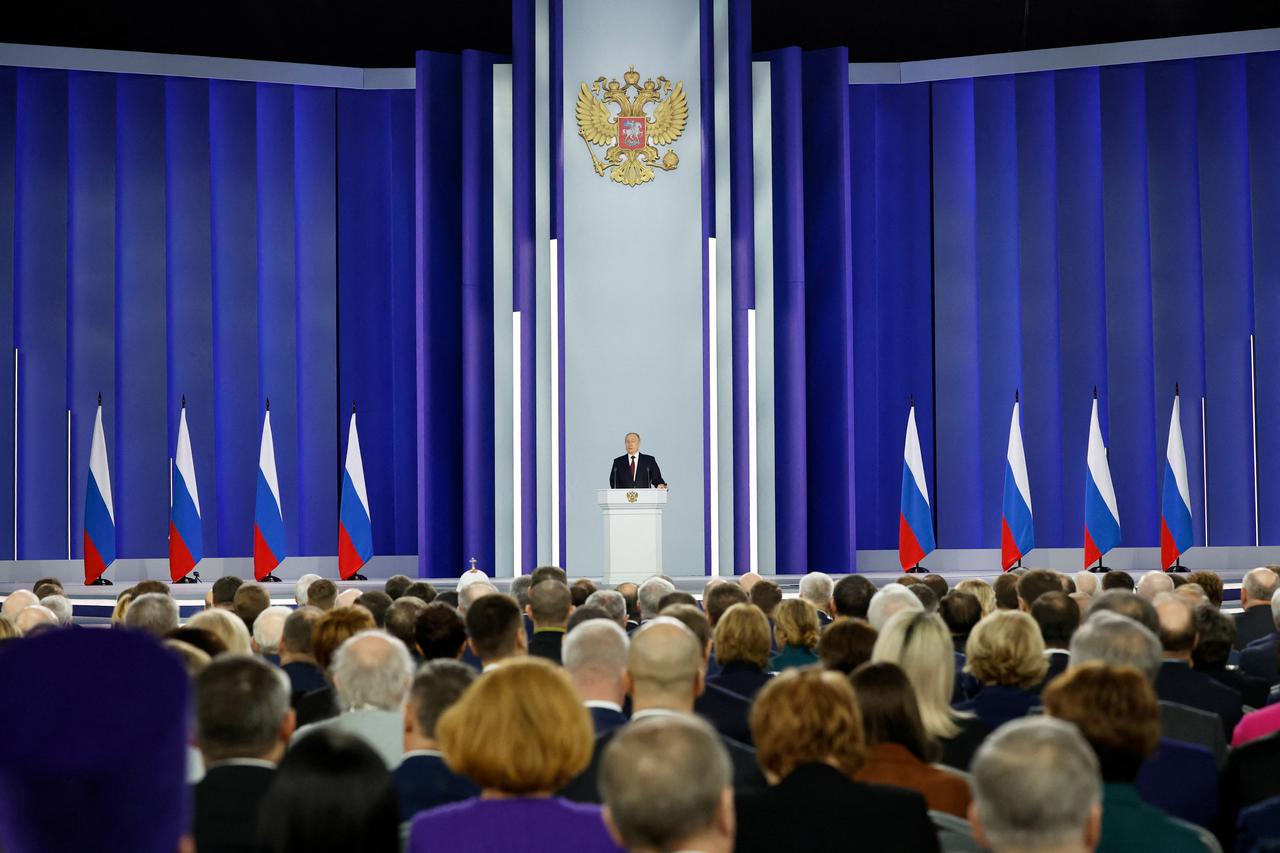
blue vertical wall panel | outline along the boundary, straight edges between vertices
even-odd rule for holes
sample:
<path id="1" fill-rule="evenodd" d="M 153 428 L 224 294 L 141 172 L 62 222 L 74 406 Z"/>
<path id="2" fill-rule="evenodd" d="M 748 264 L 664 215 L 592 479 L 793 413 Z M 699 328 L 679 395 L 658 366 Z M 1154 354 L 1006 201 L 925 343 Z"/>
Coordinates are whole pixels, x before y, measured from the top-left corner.
<path id="1" fill-rule="evenodd" d="M 983 522 L 979 496 L 982 492 L 980 389 L 979 343 L 974 331 L 979 325 L 977 232 L 975 224 L 977 202 L 973 80 L 952 80 L 933 84 L 934 253 L 935 387 L 937 453 L 934 510 L 938 546 L 951 549 L 981 546 Z M 905 410 L 898 409 L 896 421 L 906 424 Z M 895 407 L 887 407 L 887 418 L 894 423 Z M 925 409 L 929 400 L 918 395 L 917 399 Z"/>
<path id="2" fill-rule="evenodd" d="M 188 426 L 200 506 L 205 555 L 218 555 L 217 486 L 215 475 L 213 320 L 210 181 L 209 88 L 206 81 L 171 78 L 165 80 L 165 142 L 167 246 L 168 378 L 166 409 L 168 424 L 166 448 L 171 459 L 175 456 L 182 399 L 186 398 Z"/>
<path id="3" fill-rule="evenodd" d="M 1109 432 L 1112 460 L 1122 459 L 1130 472 L 1116 496 L 1126 544 L 1133 546 L 1158 545 L 1159 491 L 1155 472 L 1162 470 L 1163 448 L 1156 447 L 1150 243 L 1148 219 L 1145 78 L 1141 65 L 1102 69 L 1100 73 L 1100 105 L 1102 120 L 1103 211 L 1107 310 L 1107 363 Z"/>
<path id="4" fill-rule="evenodd" d="M 336 98 L 334 90 L 312 87 L 294 88 L 294 161 L 297 382 L 298 535 L 301 555 L 331 555 L 337 552 L 338 491 L 345 446 L 339 448 L 338 427 L 349 407 L 340 405 L 337 396 L 337 332 L 336 111 Z M 376 437 L 365 431 L 365 442 Z"/>
<path id="5" fill-rule="evenodd" d="M 71 506 L 71 556 L 83 558 L 83 521 L 90 449 L 99 391 L 106 401 L 114 402 L 115 342 L 115 217 L 116 205 L 115 160 L 116 78 L 110 75 L 71 72 L 68 77 L 67 178 L 67 400 L 72 412 Z M 113 407 L 103 413 L 109 424 Z"/>
<path id="6" fill-rule="evenodd" d="M 167 553 L 169 468 L 168 463 L 166 393 L 167 386 L 165 172 L 164 80 L 160 78 L 126 76 L 119 78 L 117 100 L 116 186 L 117 190 L 116 239 L 116 433 L 116 467 L 113 472 L 118 554 L 123 557 L 148 557 Z"/>
<path id="7" fill-rule="evenodd" d="M 256 92 L 252 83 L 210 81 L 209 99 L 214 351 L 218 539 L 221 556 L 250 556 L 253 552 L 253 515 L 262 407 L 259 377 L 257 270 Z"/>
<path id="8" fill-rule="evenodd" d="M 17 114 L 23 118 L 16 126 L 14 291 L 15 345 L 19 350 L 18 449 L 18 555 L 20 559 L 58 559 L 67 557 L 66 424 L 67 158 L 67 79 L 65 73 L 21 69 L 17 75 Z M 108 435 L 109 449 L 115 436 Z"/>
<path id="9" fill-rule="evenodd" d="M 416 472 L 417 437 L 414 419 L 416 408 L 416 345 L 414 315 L 415 242 L 414 213 L 414 101 L 412 91 L 396 90 L 387 92 L 389 113 L 388 136 L 390 151 L 390 188 L 388 201 L 391 224 L 391 313 L 389 324 L 392 331 L 392 419 L 385 440 L 392 442 L 394 450 L 394 554 L 416 554 L 418 488 Z M 493 462 L 490 455 L 485 471 L 491 471 Z"/>
<path id="10" fill-rule="evenodd" d="M 1188 452 L 1188 472 L 1196 545 L 1204 544 L 1204 482 L 1202 465 L 1196 463 L 1202 443 L 1199 399 L 1204 393 L 1204 302 L 1202 280 L 1200 208 L 1197 147 L 1197 90 L 1194 64 L 1182 61 L 1147 65 L 1147 104 L 1150 226 L 1151 241 L 1157 449 L 1162 451 L 1166 446 L 1174 383 L 1180 383 L 1184 403 L 1183 436 Z M 1159 526 L 1159 518 L 1137 521 L 1141 530 Z"/>
<path id="11" fill-rule="evenodd" d="M 1280 54 L 1256 54 L 1247 58 L 1249 161 L 1253 263 L 1254 358 L 1257 438 L 1257 472 L 1259 545 L 1280 544 L 1280 438 L 1280 380 L 1280 304 L 1280 148 L 1275 143 L 1280 137 L 1280 101 L 1275 96 L 1280 90 Z"/>
<path id="12" fill-rule="evenodd" d="M 886 306 L 880 304 L 877 271 L 877 252 L 876 215 L 880 202 L 876 180 L 877 138 L 877 86 L 849 86 L 850 174 L 852 194 L 851 219 L 853 303 L 860 308 L 853 318 L 854 380 L 858 393 L 854 399 L 856 444 L 854 472 L 858 507 L 856 537 L 860 549 L 872 547 L 879 517 L 886 512 L 893 512 L 896 523 L 895 505 L 880 506 L 880 490 L 874 486 L 886 475 L 880 468 L 878 436 L 882 418 L 879 382 L 881 360 L 891 357 L 882 352 L 879 325 L 887 316 Z"/>
<path id="13" fill-rule="evenodd" d="M 0 483 L 0 558 L 14 558 L 14 452 L 14 395 L 13 378 L 14 312 L 15 162 L 16 106 L 16 71 L 11 68 L 0 68 L 0 366 Z"/>
<path id="14" fill-rule="evenodd" d="M 1244 57 L 1209 58 L 1197 61 L 1200 201 L 1203 271 L 1206 408 L 1207 491 L 1212 545 L 1246 545 L 1254 542 L 1254 508 L 1252 432 L 1252 394 L 1250 370 L 1250 334 L 1253 328 L 1252 262 L 1247 89 Z"/>

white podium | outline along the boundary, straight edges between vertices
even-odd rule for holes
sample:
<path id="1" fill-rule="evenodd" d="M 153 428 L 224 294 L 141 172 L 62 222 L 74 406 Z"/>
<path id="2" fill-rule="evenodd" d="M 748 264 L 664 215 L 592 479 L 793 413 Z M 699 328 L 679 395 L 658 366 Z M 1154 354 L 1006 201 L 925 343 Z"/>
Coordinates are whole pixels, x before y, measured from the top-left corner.
<path id="1" fill-rule="evenodd" d="M 663 571 L 662 546 L 662 515 L 667 501 L 668 491 L 659 489 L 600 489 L 598 493 L 598 503 L 603 513 L 604 547 L 603 579 L 608 585 L 628 581 L 637 582 Z"/>

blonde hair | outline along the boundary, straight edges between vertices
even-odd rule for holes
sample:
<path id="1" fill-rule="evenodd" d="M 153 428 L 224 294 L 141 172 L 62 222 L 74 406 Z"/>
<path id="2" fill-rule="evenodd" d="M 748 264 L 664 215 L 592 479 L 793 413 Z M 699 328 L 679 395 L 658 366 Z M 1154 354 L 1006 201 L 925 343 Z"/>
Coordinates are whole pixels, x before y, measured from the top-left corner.
<path id="1" fill-rule="evenodd" d="M 888 662 L 897 664 L 908 676 L 918 700 L 921 718 L 927 733 L 933 738 L 946 739 L 956 736 L 961 729 L 955 720 L 971 716 L 952 710 L 951 703 L 955 680 L 955 660 L 951 634 L 939 615 L 904 610 L 894 615 L 885 623 L 874 645 L 871 658 L 872 662 Z"/>
<path id="2" fill-rule="evenodd" d="M 188 675 L 193 679 L 211 662 L 212 658 L 207 652 L 181 640 L 173 639 L 164 639 L 163 645 L 178 656 Z"/>
<path id="3" fill-rule="evenodd" d="M 440 718 L 436 727 L 436 736 L 449 768 L 475 782 L 479 787 L 516 795 L 543 794 L 560 789 L 589 765 L 593 751 L 593 729 L 590 717 L 564 671 L 541 658 L 525 657 L 509 659 L 479 677 Z"/>
<path id="4" fill-rule="evenodd" d="M 787 599 L 778 604 L 774 611 L 773 616 L 776 643 L 779 648 L 790 645 L 802 647 L 812 650 L 816 647 L 820 638 L 820 630 L 816 608 L 808 601 L 801 599 Z"/>
<path id="5" fill-rule="evenodd" d="M 250 636 L 247 627 L 241 618 L 226 609 L 213 609 L 199 612 L 186 623 L 188 627 L 201 628 L 209 631 L 222 640 L 229 654 L 251 654 Z"/>
<path id="6" fill-rule="evenodd" d="M 981 607 L 982 617 L 989 615 L 995 608 L 995 597 L 994 588 L 987 582 L 979 578 L 971 578 L 960 581 L 955 587 L 956 590 L 972 594 L 978 601 Z"/>
<path id="7" fill-rule="evenodd" d="M 111 625 L 123 625 L 126 613 L 134 598 L 135 594 L 131 588 L 122 592 L 116 600 L 111 617 Z"/>
<path id="8" fill-rule="evenodd" d="M 760 766 L 774 777 L 785 778 L 800 764 L 833 762 L 841 772 L 851 778 L 863 764 L 865 749 L 862 721 L 854 692 L 847 677 L 832 671 L 788 669 L 773 679 L 759 692 L 753 703 L 750 714 L 750 726 Z"/>
<path id="9" fill-rule="evenodd" d="M 0 614 L 0 639 L 20 638 L 23 634 L 12 618 L 7 615 Z"/>
<path id="10" fill-rule="evenodd" d="M 984 683 L 1028 689 L 1040 683 L 1043 679 L 1048 667 L 1043 640 L 1037 622 L 1026 612 L 1008 610 L 997 612 L 979 622 L 970 635 L 966 645 L 966 670 Z"/>
<path id="11" fill-rule="evenodd" d="M 714 633 L 715 657 L 720 665 L 738 661 L 743 661 L 763 668 L 769 664 L 771 646 L 770 625 L 763 611 L 753 604 L 739 603 L 728 608 L 717 622 Z"/>

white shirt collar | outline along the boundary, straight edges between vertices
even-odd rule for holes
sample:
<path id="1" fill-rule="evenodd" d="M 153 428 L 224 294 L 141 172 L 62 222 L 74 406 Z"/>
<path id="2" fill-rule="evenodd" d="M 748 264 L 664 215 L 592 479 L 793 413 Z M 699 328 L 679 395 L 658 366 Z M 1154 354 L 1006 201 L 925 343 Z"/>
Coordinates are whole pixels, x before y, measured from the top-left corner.
<path id="1" fill-rule="evenodd" d="M 272 762 L 262 759 L 250 758 L 230 758 L 217 761 L 207 765 L 206 770 L 212 769 L 216 767 L 238 766 L 253 767 L 258 767 L 272 770 L 276 769 L 276 764 Z"/>
<path id="2" fill-rule="evenodd" d="M 1046 656 L 1051 655 L 1070 655 L 1070 651 L 1068 649 L 1052 648 L 1046 648 L 1045 651 Z"/>
<path id="3" fill-rule="evenodd" d="M 649 717 L 654 716 L 677 717 L 685 717 L 690 716 L 684 712 L 669 709 L 659 708 L 652 708 L 633 712 L 632 717 L 632 722 Z"/>
<path id="4" fill-rule="evenodd" d="M 482 673 L 488 672 L 500 666 L 501 665 L 501 661 L 489 663 L 484 665 L 482 669 Z"/>
<path id="5" fill-rule="evenodd" d="M 622 712 L 622 707 L 616 703 L 604 700 L 587 700 L 583 704 L 589 708 L 599 708 L 614 711 L 620 713 Z"/>
<path id="6" fill-rule="evenodd" d="M 434 749 L 418 749 L 405 752 L 403 758 L 406 759 L 417 756 L 426 756 L 443 757 L 443 753 L 441 751 Z"/>

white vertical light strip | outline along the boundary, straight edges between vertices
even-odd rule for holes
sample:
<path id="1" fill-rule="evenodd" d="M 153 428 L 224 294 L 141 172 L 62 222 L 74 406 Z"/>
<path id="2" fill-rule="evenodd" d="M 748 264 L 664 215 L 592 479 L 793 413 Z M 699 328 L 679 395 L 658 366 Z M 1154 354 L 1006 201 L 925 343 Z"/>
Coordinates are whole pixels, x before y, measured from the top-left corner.
<path id="1" fill-rule="evenodd" d="M 1258 503 L 1258 479 L 1257 446 L 1256 386 L 1255 351 L 1255 337 L 1251 333 L 1250 338 L 1251 397 L 1252 452 L 1253 466 L 1253 486 L 1255 513 L 1255 546 L 1260 545 L 1260 515 Z"/>
<path id="2" fill-rule="evenodd" d="M 521 311 L 512 311 L 512 424 L 514 437 L 512 459 L 513 483 L 513 524 L 514 528 L 513 549 L 513 578 L 522 574 L 522 477 L 520 453 L 521 399 Z"/>
<path id="3" fill-rule="evenodd" d="M 511 408 L 514 388 L 519 388 L 519 377 L 512 374 L 511 328 L 514 299 L 512 194 L 513 190 L 512 65 L 502 63 L 493 65 L 492 220 L 492 287 L 493 301 L 491 323 L 493 338 L 492 389 L 493 411 L 493 472 L 507 472 L 512 466 L 513 452 L 518 452 L 517 431 L 513 431 Z M 512 477 L 495 475 L 493 492 L 495 536 L 493 569 L 495 576 L 509 577 L 515 560 L 512 535 L 518 523 L 513 521 Z"/>
<path id="4" fill-rule="evenodd" d="M 15 347 L 13 357 L 13 386 L 14 390 L 13 407 L 13 560 L 17 561 L 18 551 L 18 410 L 19 388 L 19 350 Z"/>
<path id="5" fill-rule="evenodd" d="M 67 498 L 66 507 L 66 549 L 67 559 L 71 560 L 71 526 L 72 522 L 71 515 L 72 500 L 71 485 L 71 468 L 72 462 L 71 458 L 72 440 L 71 432 L 72 426 L 72 411 L 68 408 L 66 422 L 66 494 Z"/>
<path id="6" fill-rule="evenodd" d="M 1205 397 L 1202 395 L 1201 402 L 1202 471 L 1203 497 L 1204 539 L 1206 548 L 1210 544 L 1209 535 L 1209 517 L 1207 465 L 1207 435 L 1206 406 Z"/>
<path id="7" fill-rule="evenodd" d="M 551 565 L 560 566 L 560 486 L 559 469 L 560 465 L 559 360 L 559 272 L 558 239 L 549 239 L 550 347 L 550 501 L 551 521 L 550 525 Z"/>
<path id="8" fill-rule="evenodd" d="M 750 571 L 759 571 L 758 478 L 758 435 L 757 412 L 756 309 L 752 308 L 747 311 L 748 438 L 749 526 Z"/>
<path id="9" fill-rule="evenodd" d="M 711 237 L 707 239 L 708 267 L 708 314 L 706 320 L 708 328 L 708 413 L 709 457 L 707 461 L 710 473 L 708 494 L 710 525 L 710 575 L 720 576 L 719 554 L 720 548 L 719 528 L 718 439 L 718 417 L 717 298 L 716 238 Z"/>

